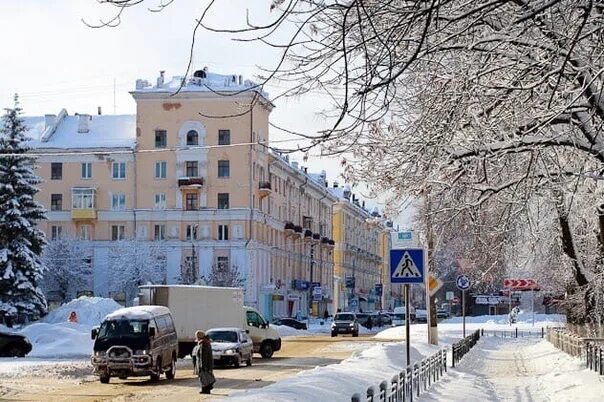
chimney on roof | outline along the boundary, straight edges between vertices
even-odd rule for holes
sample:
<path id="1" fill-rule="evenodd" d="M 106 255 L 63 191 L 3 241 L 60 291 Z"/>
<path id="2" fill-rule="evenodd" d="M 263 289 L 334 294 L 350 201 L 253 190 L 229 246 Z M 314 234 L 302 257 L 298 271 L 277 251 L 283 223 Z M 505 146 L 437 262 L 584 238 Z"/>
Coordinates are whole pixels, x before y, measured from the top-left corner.
<path id="1" fill-rule="evenodd" d="M 243 84 L 243 77 L 244 76 L 240 75 L 238 77 L 238 82 L 239 86 L 242 86 Z"/>
<path id="2" fill-rule="evenodd" d="M 346 185 L 347 186 L 344 186 L 343 196 L 346 200 L 350 200 L 351 194 L 352 194 L 351 191 L 350 186 Z"/>
<path id="3" fill-rule="evenodd" d="M 85 133 L 89 132 L 89 121 L 91 118 L 91 116 L 87 114 L 81 114 L 77 117 L 79 118 L 78 123 L 78 133 Z"/>
<path id="4" fill-rule="evenodd" d="M 102 111 L 101 106 L 98 106 L 97 110 L 97 114 L 99 115 L 102 115 Z"/>
<path id="5" fill-rule="evenodd" d="M 302 167 L 302 170 L 306 173 L 308 173 L 308 168 L 306 167 Z"/>
<path id="6" fill-rule="evenodd" d="M 365 199 L 364 201 L 363 199 L 362 204 L 363 209 L 365 209 Z"/>
<path id="7" fill-rule="evenodd" d="M 164 84 L 165 74 L 165 70 L 160 70 L 160 75 L 157 79 L 157 88 L 162 88 Z"/>
<path id="8" fill-rule="evenodd" d="M 337 188 L 339 187 L 339 183 L 336 181 L 334 181 L 333 184 L 333 188 Z"/>
<path id="9" fill-rule="evenodd" d="M 57 116 L 53 114 L 46 114 L 45 117 L 45 129 L 46 129 L 53 126 L 56 122 L 57 120 Z"/>

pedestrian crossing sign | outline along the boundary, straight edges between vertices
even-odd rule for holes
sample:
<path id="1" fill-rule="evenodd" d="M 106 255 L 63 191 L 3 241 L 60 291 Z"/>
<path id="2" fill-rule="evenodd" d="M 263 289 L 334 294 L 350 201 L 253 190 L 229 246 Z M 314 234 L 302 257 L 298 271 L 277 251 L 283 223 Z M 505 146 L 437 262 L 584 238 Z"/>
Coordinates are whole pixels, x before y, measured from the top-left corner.
<path id="1" fill-rule="evenodd" d="M 424 249 L 418 248 L 407 248 L 405 249 L 395 249 L 390 251 L 390 273 L 391 283 L 424 283 L 425 261 L 425 254 Z"/>

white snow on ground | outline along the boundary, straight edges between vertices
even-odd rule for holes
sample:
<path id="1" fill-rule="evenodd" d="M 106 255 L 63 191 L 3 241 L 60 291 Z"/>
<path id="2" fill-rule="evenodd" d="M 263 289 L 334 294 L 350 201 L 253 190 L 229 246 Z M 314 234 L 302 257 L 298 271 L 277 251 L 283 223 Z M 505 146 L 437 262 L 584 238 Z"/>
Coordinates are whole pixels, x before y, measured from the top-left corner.
<path id="1" fill-rule="evenodd" d="M 122 307 L 112 299 L 93 297 L 81 297 L 61 306 L 39 321 L 14 331 L 24 335 L 29 339 L 33 347 L 27 358 L 64 358 L 87 357 L 91 355 L 93 343 L 90 336 L 92 327 L 100 324 L 103 318 L 110 313 Z M 73 311 L 77 313 L 78 323 L 68 323 L 69 314 Z"/>
<path id="2" fill-rule="evenodd" d="M 418 401 L 476 402 L 491 401 L 602 401 L 604 393 L 604 381 L 597 373 L 585 369 L 581 361 L 562 353 L 545 340 L 532 338 L 505 339 L 485 336 L 461 361 L 455 369 L 450 369 L 447 376 L 419 398 Z"/>
<path id="3" fill-rule="evenodd" d="M 369 386 L 374 386 L 405 369 L 404 343 L 398 342 L 390 343 L 382 343 L 354 353 L 352 357 L 339 363 L 302 372 L 294 376 L 263 388 L 249 390 L 234 395 L 229 399 L 237 401 L 259 400 L 266 401 L 304 401 L 308 400 L 349 401 L 353 393 L 364 393 Z M 462 334 L 462 325 L 455 318 L 439 323 L 439 347 L 427 344 L 427 324 L 411 325 L 411 359 L 415 362 L 460 339 Z M 525 315 L 521 315 L 518 323 L 511 327 L 507 322 L 507 316 L 494 316 L 472 317 L 472 323 L 466 323 L 467 334 L 478 328 L 508 330 L 515 328 L 537 329 L 542 326 L 561 325 L 562 316 L 546 315 L 537 315 L 535 327 L 533 328 L 529 313 L 528 323 Z M 376 339 L 404 339 L 404 327 L 388 328 L 377 334 Z M 483 338 L 487 342 L 500 342 L 504 345 L 518 344 L 521 340 L 494 338 Z M 485 388 L 478 384 L 477 401 L 491 400 Z M 560 359 L 561 352 L 553 350 L 549 352 Z M 523 342 L 542 342 L 534 339 Z M 526 400 L 520 397 L 512 400 Z M 507 370 L 517 370 L 516 366 Z M 511 346 L 510 353 L 516 348 Z M 470 382 L 466 387 L 473 387 Z M 461 390 L 454 390 L 460 395 Z M 486 367 L 489 362 L 483 362 Z M 443 397 L 443 401 L 450 400 Z"/>
<path id="4" fill-rule="evenodd" d="M 50 359 L 44 359 L 25 357 L 27 358 L 0 358 L 0 378 L 4 379 L 9 378 L 13 378 L 27 375 L 28 376 L 51 377 L 61 379 L 72 379 L 77 382 L 88 380 L 96 379 L 96 377 L 92 377 L 92 367 L 88 358 L 62 360 Z"/>
<path id="5" fill-rule="evenodd" d="M 318 334 L 331 334 L 331 329 L 332 319 L 322 320 L 324 319 L 314 319 L 307 323 L 308 330 L 297 330 L 290 327 L 271 324 L 271 327 L 275 328 L 279 333 L 281 337 L 294 336 L 310 336 Z M 369 330 L 363 326 L 359 326 L 359 334 L 375 334 L 384 329 L 385 328 L 373 328 Z"/>

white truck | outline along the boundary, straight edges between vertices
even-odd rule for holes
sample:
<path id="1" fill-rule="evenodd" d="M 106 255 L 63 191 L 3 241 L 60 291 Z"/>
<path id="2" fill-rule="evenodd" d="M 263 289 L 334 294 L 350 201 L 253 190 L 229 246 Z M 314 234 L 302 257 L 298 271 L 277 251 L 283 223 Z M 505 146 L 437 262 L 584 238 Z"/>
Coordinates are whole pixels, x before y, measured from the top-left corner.
<path id="1" fill-rule="evenodd" d="M 179 351 L 179 357 L 183 357 L 190 353 L 195 345 L 194 335 L 196 330 L 206 330 L 222 327 L 233 327 L 240 328 L 246 331 L 252 340 L 255 353 L 260 353 L 263 358 L 272 358 L 273 352 L 281 349 L 281 339 L 279 334 L 254 308 L 243 306 L 243 288 L 233 288 L 187 285 L 145 285 L 139 287 L 139 305 L 159 305 L 168 307 L 172 314 L 178 337 Z"/>

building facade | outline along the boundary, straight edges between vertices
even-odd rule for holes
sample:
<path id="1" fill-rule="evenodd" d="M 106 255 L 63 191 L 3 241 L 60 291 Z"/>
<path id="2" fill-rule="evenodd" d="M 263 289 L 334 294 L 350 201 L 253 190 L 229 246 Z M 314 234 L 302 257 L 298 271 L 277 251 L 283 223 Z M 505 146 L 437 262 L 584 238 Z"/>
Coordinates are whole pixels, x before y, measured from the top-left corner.
<path id="1" fill-rule="evenodd" d="M 340 187 L 336 184 L 329 190 L 338 198 L 333 207 L 333 231 L 335 244 L 334 257 L 334 271 L 337 290 L 334 304 L 343 311 L 370 311 L 382 308 L 382 298 L 381 294 L 384 290 L 384 277 L 385 261 L 390 261 L 385 253 L 390 251 L 382 243 L 382 234 L 385 230 L 384 221 L 376 211 L 370 213 L 351 191 L 350 186 Z"/>
<path id="2" fill-rule="evenodd" d="M 315 297 L 315 313 L 330 307 L 333 289 L 333 271 L 331 235 L 331 206 L 335 199 L 326 188 L 324 175 L 312 175 L 268 150 L 269 117 L 274 105 L 253 83 L 239 76 L 214 74 L 204 69 L 185 79 L 178 77 L 166 82 L 163 71 L 154 86 L 140 79 L 131 93 L 137 105 L 136 115 L 120 116 L 88 115 L 69 116 L 64 109 L 59 114 L 26 118 L 33 151 L 37 156 L 37 173 L 44 180 L 37 198 L 49 210 L 48 220 L 40 224 L 50 240 L 69 238 L 84 242 L 88 247 L 93 274 L 89 291 L 100 296 L 121 295 L 128 304 L 133 294 L 124 295 L 120 274 L 130 262 L 123 248 L 136 248 L 154 256 L 153 269 L 162 273 L 153 280 L 165 283 L 191 283 L 202 279 L 224 279 L 221 285 L 245 285 L 245 304 L 259 308 L 267 317 L 306 314 L 312 305 L 311 282 L 321 289 Z M 133 268 L 136 272 L 149 268 L 146 260 Z"/>

